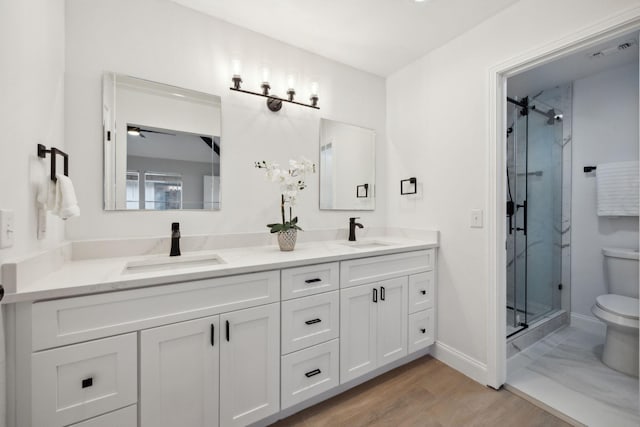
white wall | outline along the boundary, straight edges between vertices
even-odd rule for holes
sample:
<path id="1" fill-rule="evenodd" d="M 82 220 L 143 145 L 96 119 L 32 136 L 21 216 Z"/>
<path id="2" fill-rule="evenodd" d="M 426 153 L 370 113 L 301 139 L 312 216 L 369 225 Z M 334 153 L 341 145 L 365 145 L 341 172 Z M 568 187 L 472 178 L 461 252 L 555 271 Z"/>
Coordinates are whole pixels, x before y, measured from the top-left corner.
<path id="1" fill-rule="evenodd" d="M 66 129 L 69 152 L 83 161 L 73 166 L 77 194 L 83 215 L 67 225 L 67 238 L 78 239 L 169 235 L 171 221 L 180 221 L 183 234 L 198 234 L 266 231 L 265 224 L 279 218 L 279 194 L 276 185 L 267 181 L 253 166 L 255 160 L 274 160 L 284 164 L 291 158 L 303 155 L 317 162 L 319 157 L 319 121 L 323 117 L 374 129 L 377 135 L 378 150 L 382 150 L 385 139 L 385 79 L 362 72 L 182 7 L 165 0 L 67 0 Z M 102 75 L 103 71 L 111 71 L 218 95 L 222 97 L 221 210 L 217 212 L 103 212 L 102 165 L 101 98 Z M 293 68 L 299 73 L 298 99 L 305 101 L 308 96 L 310 81 L 317 80 L 320 84 L 320 111 L 288 104 L 277 114 L 268 111 L 263 98 L 231 92 L 231 60 L 235 57 L 242 59 L 244 88 L 259 90 L 262 63 L 268 61 L 271 69 L 273 93 L 284 95 L 287 73 Z M 299 216 L 302 229 L 347 227 L 349 213 L 320 211 L 317 173 L 299 198 L 295 214 Z M 385 222 L 385 206 L 379 206 L 375 211 L 361 213 L 364 226 L 382 226 Z M 378 182 L 386 181 L 381 159 L 377 177 Z"/>
<path id="2" fill-rule="evenodd" d="M 46 179 L 45 163 L 36 157 L 36 143 L 65 148 L 63 133 L 64 69 L 64 0 L 0 1 L 0 129 L 2 133 L 0 140 L 0 209 L 9 209 L 15 211 L 15 247 L 7 249 L 0 249 L 0 264 L 8 259 L 53 246 L 63 239 L 63 228 L 61 219 L 49 217 L 49 229 L 46 239 L 37 241 L 35 190 L 35 179 Z M 5 426 L 5 358 L 3 320 L 0 314 L 0 426 Z"/>
<path id="3" fill-rule="evenodd" d="M 574 82 L 573 119 L 572 237 L 572 261 L 571 312 L 592 317 L 591 309 L 596 297 L 606 293 L 601 247 L 615 247 L 638 248 L 638 217 L 597 217 L 596 212 L 596 178 L 594 173 L 584 174 L 583 166 L 619 161 L 638 160 L 638 93 L 638 62 L 626 66 L 612 69 Z"/>
<path id="4" fill-rule="evenodd" d="M 624 10 L 638 5 L 638 0 L 567 0 L 560 2 L 549 0 L 523 0 L 390 76 L 387 81 L 388 186 L 386 199 L 389 224 L 410 224 L 414 227 L 440 230 L 442 236 L 438 262 L 439 274 L 438 299 L 438 340 L 453 350 L 451 354 L 460 352 L 467 366 L 474 365 L 479 372 L 487 360 L 487 307 L 489 291 L 487 256 L 488 237 L 486 229 L 469 229 L 470 208 L 487 208 L 488 183 L 489 69 L 510 59 L 592 25 Z M 399 180 L 415 175 L 423 188 L 423 198 L 403 199 L 397 189 Z"/>

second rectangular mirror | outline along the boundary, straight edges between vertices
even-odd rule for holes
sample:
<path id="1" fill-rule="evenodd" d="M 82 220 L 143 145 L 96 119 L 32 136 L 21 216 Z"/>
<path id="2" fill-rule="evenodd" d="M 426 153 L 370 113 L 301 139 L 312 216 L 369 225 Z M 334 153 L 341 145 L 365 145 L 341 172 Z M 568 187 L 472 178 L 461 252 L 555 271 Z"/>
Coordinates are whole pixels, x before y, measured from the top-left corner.
<path id="1" fill-rule="evenodd" d="M 220 147 L 221 97 L 114 73 L 105 73 L 103 85 L 104 162 L 105 210 L 125 210 L 220 209 Z"/>
<path id="2" fill-rule="evenodd" d="M 375 131 L 353 125 L 325 119 L 321 119 L 320 134 L 320 209 L 327 210 L 375 210 Z"/>

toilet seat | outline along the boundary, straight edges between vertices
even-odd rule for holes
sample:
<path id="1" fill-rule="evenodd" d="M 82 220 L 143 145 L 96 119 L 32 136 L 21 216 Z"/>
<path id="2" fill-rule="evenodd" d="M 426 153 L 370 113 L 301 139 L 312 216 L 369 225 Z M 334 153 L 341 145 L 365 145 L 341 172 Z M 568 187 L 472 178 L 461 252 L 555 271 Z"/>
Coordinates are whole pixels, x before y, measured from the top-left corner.
<path id="1" fill-rule="evenodd" d="M 612 294 L 604 294 L 606 295 L 601 295 L 596 298 L 596 305 L 608 312 L 615 315 L 637 320 L 639 319 L 639 301 L 638 299 L 620 295 Z"/>
<path id="2" fill-rule="evenodd" d="M 638 303 L 639 305 L 639 299 L 613 294 L 605 294 L 597 297 L 596 304 L 592 307 L 592 311 L 595 316 L 604 322 L 621 327 L 635 329 L 639 329 L 640 325 Z"/>

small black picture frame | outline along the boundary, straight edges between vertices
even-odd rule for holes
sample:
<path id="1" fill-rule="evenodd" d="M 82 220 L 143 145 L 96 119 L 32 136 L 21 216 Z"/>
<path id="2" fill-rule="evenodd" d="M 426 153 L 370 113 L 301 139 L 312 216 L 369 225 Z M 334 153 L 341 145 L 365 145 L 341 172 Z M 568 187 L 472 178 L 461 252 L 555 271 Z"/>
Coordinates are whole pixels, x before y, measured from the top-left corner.
<path id="1" fill-rule="evenodd" d="M 359 198 L 367 198 L 368 196 L 368 194 L 369 184 L 366 183 L 362 185 L 357 185 L 356 193 L 356 197 Z"/>
<path id="2" fill-rule="evenodd" d="M 401 180 L 400 183 L 401 195 L 405 195 L 416 194 L 417 192 L 417 178 L 413 177 L 403 180 Z"/>

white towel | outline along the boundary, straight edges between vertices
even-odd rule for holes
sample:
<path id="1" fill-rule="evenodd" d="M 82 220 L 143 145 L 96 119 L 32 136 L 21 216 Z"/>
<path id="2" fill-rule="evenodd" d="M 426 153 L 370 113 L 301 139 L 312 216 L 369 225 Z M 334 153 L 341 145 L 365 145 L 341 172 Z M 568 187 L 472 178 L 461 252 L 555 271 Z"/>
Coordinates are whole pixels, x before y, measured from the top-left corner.
<path id="1" fill-rule="evenodd" d="M 56 174 L 56 204 L 54 213 L 64 220 L 74 216 L 79 216 L 80 212 L 73 184 L 70 178 L 62 174 Z"/>
<path id="2" fill-rule="evenodd" d="M 631 161 L 627 162 L 623 162 L 600 164 L 596 168 L 597 185 L 597 216 L 639 216 L 640 210 L 640 200 L 639 193 L 640 189 L 639 170 L 640 165 L 638 161 Z"/>

